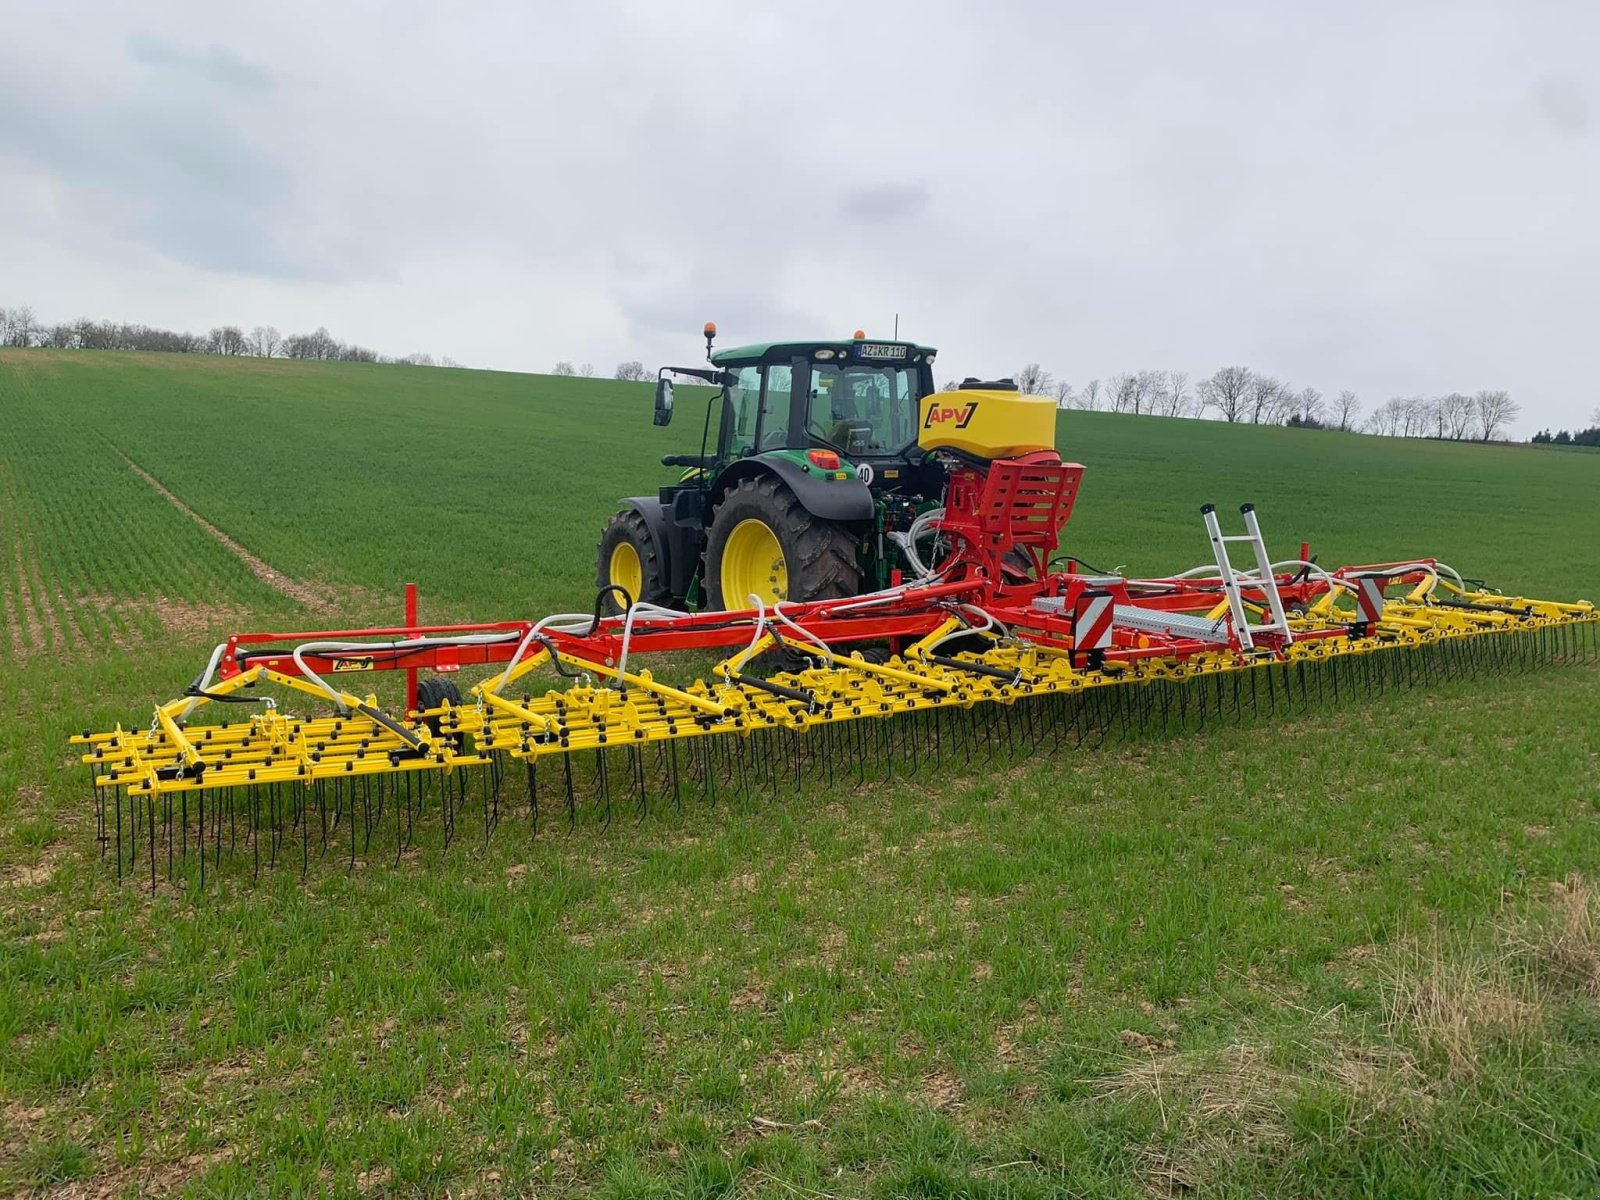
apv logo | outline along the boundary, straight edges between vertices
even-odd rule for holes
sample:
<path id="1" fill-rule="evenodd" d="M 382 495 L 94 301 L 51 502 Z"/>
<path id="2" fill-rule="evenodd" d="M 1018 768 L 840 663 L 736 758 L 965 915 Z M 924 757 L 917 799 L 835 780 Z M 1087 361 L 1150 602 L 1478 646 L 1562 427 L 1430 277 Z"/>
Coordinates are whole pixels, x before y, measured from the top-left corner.
<path id="1" fill-rule="evenodd" d="M 960 406 L 941 406 L 937 404 L 930 407 L 924 423 L 925 429 L 938 425 L 952 425 L 957 429 L 965 429 L 973 418 L 979 402 L 970 401 Z"/>

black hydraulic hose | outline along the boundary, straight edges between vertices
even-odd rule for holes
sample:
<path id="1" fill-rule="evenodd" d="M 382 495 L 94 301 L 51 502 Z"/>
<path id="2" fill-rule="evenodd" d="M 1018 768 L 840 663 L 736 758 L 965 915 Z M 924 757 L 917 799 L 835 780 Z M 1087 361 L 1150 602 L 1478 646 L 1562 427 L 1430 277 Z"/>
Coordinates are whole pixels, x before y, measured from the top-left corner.
<path id="1" fill-rule="evenodd" d="M 1072 561 L 1077 563 L 1079 567 L 1094 575 L 1110 575 L 1114 573 L 1097 568 L 1076 556 L 1064 555 L 1059 555 L 1051 559 L 1050 564 L 1052 568 L 1056 562 L 1067 561 Z"/>
<path id="2" fill-rule="evenodd" d="M 219 694 L 209 692 L 195 685 L 191 685 L 184 690 L 183 695 L 187 697 L 204 699 L 212 702 L 223 703 L 248 704 L 265 703 L 266 697 Z"/>
<path id="3" fill-rule="evenodd" d="M 422 749 L 422 742 L 413 732 L 380 710 L 365 703 L 358 703 L 355 707 L 365 716 L 387 729 L 406 744 L 409 749 L 414 751 Z"/>
<path id="4" fill-rule="evenodd" d="M 1015 684 L 1021 680 L 1021 672 L 1014 670 L 1007 670 L 980 663 L 971 662 L 937 654 L 928 654 L 928 661 L 947 668 L 965 671 L 974 674 L 988 677 L 1003 681 L 1009 684 Z"/>
<path id="5" fill-rule="evenodd" d="M 816 708 L 816 698 L 811 692 L 778 684 L 760 677 L 734 672 L 730 677 L 736 684 L 753 687 L 792 701 L 803 704 L 810 708 Z"/>
<path id="6" fill-rule="evenodd" d="M 602 610 L 604 601 L 608 594 L 614 593 L 622 599 L 621 609 L 624 613 L 634 606 L 634 598 L 623 588 L 618 585 L 611 584 L 603 587 L 597 592 L 595 599 L 591 625 L 589 629 L 583 636 L 588 637 L 593 636 L 597 631 L 602 619 Z"/>

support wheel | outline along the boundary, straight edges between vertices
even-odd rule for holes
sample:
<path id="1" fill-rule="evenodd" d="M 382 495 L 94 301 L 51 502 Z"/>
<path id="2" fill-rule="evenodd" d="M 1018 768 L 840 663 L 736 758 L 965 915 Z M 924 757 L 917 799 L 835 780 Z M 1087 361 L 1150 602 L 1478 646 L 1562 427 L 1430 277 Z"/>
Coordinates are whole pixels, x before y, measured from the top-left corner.
<path id="1" fill-rule="evenodd" d="M 597 588 L 620 587 L 638 602 L 668 605 L 672 599 L 661 565 L 660 554 L 644 518 L 637 510 L 627 509 L 616 514 L 609 520 L 598 545 Z M 614 593 L 606 593 L 602 602 L 607 612 L 613 615 L 623 610 Z"/>
<path id="2" fill-rule="evenodd" d="M 704 562 L 709 608 L 738 610 L 748 607 L 751 593 L 767 604 L 780 600 L 802 602 L 849 597 L 859 593 L 862 577 L 856 561 L 857 538 L 845 526 L 813 516 L 800 502 L 791 489 L 774 475 L 742 478 L 715 509 Z"/>
<path id="3" fill-rule="evenodd" d="M 458 686 L 453 680 L 437 676 L 426 676 L 418 680 L 416 708 L 419 713 L 438 708 L 447 701 L 454 707 L 461 705 L 461 696 Z M 440 731 L 440 720 L 435 717 L 426 719 L 425 723 L 436 736 Z"/>

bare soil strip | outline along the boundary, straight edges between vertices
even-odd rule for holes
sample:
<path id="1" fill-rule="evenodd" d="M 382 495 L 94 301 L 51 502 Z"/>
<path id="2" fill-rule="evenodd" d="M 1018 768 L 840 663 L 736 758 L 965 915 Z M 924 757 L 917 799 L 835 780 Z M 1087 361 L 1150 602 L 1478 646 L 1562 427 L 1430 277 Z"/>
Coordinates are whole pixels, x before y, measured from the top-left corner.
<path id="1" fill-rule="evenodd" d="M 323 614 L 332 612 L 335 607 L 333 592 L 325 586 L 296 580 L 280 572 L 202 516 L 118 448 L 118 453 L 133 471 L 176 509 L 190 518 L 208 534 L 244 563 L 259 579 L 280 593 L 304 605 L 313 612 Z"/>

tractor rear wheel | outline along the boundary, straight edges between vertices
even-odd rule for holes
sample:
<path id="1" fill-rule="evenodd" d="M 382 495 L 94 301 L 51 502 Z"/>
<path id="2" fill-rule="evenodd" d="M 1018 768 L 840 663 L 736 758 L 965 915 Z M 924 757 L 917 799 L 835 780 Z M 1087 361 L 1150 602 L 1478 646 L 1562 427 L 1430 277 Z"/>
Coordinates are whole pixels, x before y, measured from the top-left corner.
<path id="1" fill-rule="evenodd" d="M 715 508 L 707 546 L 704 575 L 710 609 L 744 609 L 753 593 L 767 606 L 777 601 L 807 602 L 853 596 L 860 591 L 862 577 L 856 561 L 857 538 L 843 525 L 816 517 L 802 505 L 792 490 L 774 475 L 742 478 Z"/>
<path id="2" fill-rule="evenodd" d="M 597 587 L 603 590 L 613 586 L 621 588 L 635 602 L 668 605 L 671 599 L 670 590 L 664 577 L 658 549 L 643 516 L 637 510 L 628 509 L 614 514 L 606 526 L 598 545 Z M 612 615 L 624 610 L 615 593 L 606 593 L 602 599 L 604 610 Z"/>

